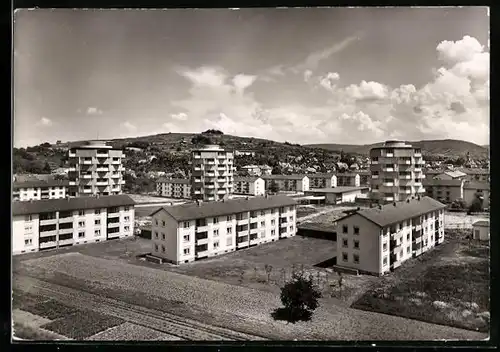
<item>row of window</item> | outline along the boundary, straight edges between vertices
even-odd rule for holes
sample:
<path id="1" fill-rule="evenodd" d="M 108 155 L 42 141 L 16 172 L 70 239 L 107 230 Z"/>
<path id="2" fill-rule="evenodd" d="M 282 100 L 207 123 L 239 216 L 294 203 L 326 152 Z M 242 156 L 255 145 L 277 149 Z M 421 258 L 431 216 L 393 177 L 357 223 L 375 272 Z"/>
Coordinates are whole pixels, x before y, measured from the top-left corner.
<path id="1" fill-rule="evenodd" d="M 360 248 L 359 243 L 359 241 L 357 240 L 353 240 L 353 247 L 354 249 L 358 249 Z M 343 239 L 343 248 L 348 248 L 348 239 Z"/>

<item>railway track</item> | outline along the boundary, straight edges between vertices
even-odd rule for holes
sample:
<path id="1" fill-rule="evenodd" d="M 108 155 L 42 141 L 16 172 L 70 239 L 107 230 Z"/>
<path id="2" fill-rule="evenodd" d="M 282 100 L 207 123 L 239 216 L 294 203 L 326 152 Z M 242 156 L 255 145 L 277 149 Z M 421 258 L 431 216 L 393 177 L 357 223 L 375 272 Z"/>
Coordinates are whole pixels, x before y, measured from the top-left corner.
<path id="1" fill-rule="evenodd" d="M 134 324 L 142 326 L 172 335 L 176 336 L 184 340 L 205 341 L 235 341 L 264 340 L 264 338 L 206 324 L 196 321 L 164 312 L 157 311 L 94 294 L 51 283 L 38 279 L 24 276 L 13 279 L 13 287 L 22 291 L 35 291 L 39 294 L 61 301 L 76 308 L 93 310 L 97 312 L 114 316 Z"/>

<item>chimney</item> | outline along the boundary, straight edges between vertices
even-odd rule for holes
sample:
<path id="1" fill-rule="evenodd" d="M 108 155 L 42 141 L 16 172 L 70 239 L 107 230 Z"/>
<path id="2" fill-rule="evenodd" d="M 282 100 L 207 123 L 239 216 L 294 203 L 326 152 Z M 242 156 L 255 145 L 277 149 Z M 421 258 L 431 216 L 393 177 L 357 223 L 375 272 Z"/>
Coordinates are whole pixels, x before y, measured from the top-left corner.
<path id="1" fill-rule="evenodd" d="M 395 203 L 397 202 L 393 202 L 393 205 L 395 208 L 397 204 Z"/>

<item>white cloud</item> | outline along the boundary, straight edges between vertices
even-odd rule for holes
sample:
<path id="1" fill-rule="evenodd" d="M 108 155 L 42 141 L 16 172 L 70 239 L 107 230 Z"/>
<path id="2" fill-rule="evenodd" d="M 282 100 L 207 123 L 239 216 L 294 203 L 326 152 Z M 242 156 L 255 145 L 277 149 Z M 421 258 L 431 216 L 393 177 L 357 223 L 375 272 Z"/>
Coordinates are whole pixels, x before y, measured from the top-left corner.
<path id="1" fill-rule="evenodd" d="M 320 85 L 326 89 L 326 90 L 333 91 L 336 87 L 337 82 L 340 78 L 339 74 L 336 72 L 329 72 L 326 76 L 322 77 L 320 77 L 320 82 L 319 80 Z"/>
<path id="2" fill-rule="evenodd" d="M 40 125 L 47 126 L 51 126 L 53 124 L 52 120 L 48 119 L 50 118 L 42 117 L 39 122 Z"/>
<path id="3" fill-rule="evenodd" d="M 242 74 L 237 74 L 237 75 L 233 77 L 232 82 L 237 91 L 242 92 L 247 88 L 251 86 L 255 81 L 257 77 L 257 76 Z"/>
<path id="4" fill-rule="evenodd" d="M 196 87 L 215 87 L 224 85 L 227 78 L 226 73 L 222 69 L 214 67 L 203 66 L 199 68 L 194 70 L 183 68 L 178 69 L 177 72 L 182 76 L 186 78 Z"/>
<path id="5" fill-rule="evenodd" d="M 436 49 L 441 60 L 451 63 L 455 63 L 467 61 L 471 61 L 475 54 L 483 52 L 484 46 L 480 44 L 478 40 L 472 37 L 468 36 L 464 36 L 463 39 L 454 42 L 452 41 L 443 41 L 438 45 Z"/>
<path id="6" fill-rule="evenodd" d="M 346 88 L 347 94 L 352 98 L 358 100 L 366 100 L 385 99 L 388 95 L 388 87 L 380 83 L 372 81 L 368 82 L 363 80 L 359 85 L 353 84 Z"/>
<path id="7" fill-rule="evenodd" d="M 350 115 L 345 113 L 340 116 L 340 120 L 346 121 L 353 124 L 358 131 L 362 132 L 366 132 L 370 133 L 375 134 L 376 137 L 382 137 L 384 133 L 382 129 L 382 121 L 376 121 L 372 120 L 370 116 L 362 111 L 359 111 L 354 114 Z"/>
<path id="8" fill-rule="evenodd" d="M 307 82 L 309 81 L 313 73 L 311 70 L 305 70 L 304 73 L 304 81 Z"/>
<path id="9" fill-rule="evenodd" d="M 95 107 L 88 107 L 87 112 L 88 115 L 100 115 L 104 112 L 103 111 Z"/>
<path id="10" fill-rule="evenodd" d="M 175 114 L 171 114 L 172 119 L 180 121 L 186 121 L 188 117 L 187 114 L 180 112 L 182 113 Z"/>
<path id="11" fill-rule="evenodd" d="M 131 132 L 135 132 L 137 129 L 137 127 L 128 121 L 127 121 L 123 123 L 122 122 L 122 126 L 128 131 Z"/>

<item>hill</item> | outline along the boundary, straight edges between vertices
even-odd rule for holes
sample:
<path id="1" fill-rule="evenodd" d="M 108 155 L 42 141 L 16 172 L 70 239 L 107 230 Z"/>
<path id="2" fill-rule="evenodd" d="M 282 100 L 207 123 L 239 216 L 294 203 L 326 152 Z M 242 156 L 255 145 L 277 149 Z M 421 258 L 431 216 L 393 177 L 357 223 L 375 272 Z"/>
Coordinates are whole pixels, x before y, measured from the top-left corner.
<path id="1" fill-rule="evenodd" d="M 458 140 L 446 139 L 444 140 L 431 140 L 411 141 L 407 142 L 413 145 L 413 146 L 421 148 L 424 155 L 431 155 L 448 157 L 459 156 L 465 156 L 468 151 L 472 158 L 484 158 L 488 157 L 488 148 L 469 142 Z M 364 145 L 336 144 L 312 144 L 306 145 L 307 147 L 322 148 L 329 150 L 338 152 L 341 150 L 347 153 L 355 153 L 363 155 L 368 155 L 371 148 L 375 147 L 382 146 L 383 142 L 380 143 Z"/>

